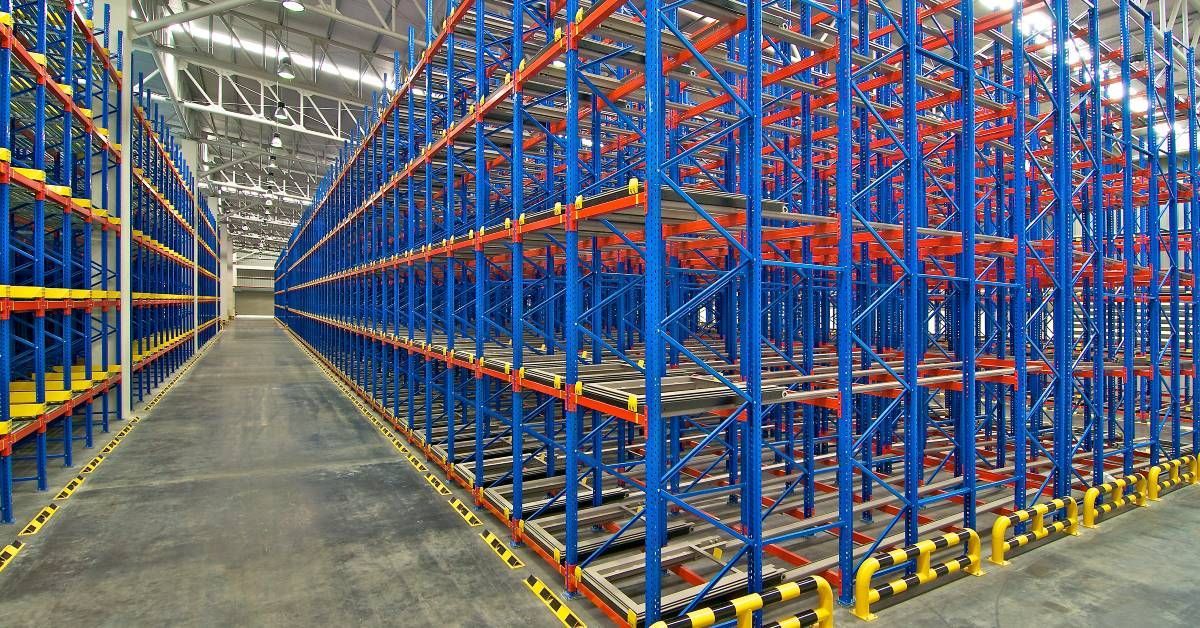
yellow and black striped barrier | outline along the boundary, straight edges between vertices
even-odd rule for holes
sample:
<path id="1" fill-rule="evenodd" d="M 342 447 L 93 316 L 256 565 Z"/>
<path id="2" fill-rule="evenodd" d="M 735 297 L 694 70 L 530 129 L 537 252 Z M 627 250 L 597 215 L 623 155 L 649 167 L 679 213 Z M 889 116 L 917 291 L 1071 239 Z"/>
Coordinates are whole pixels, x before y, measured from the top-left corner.
<path id="1" fill-rule="evenodd" d="M 448 501 L 451 506 L 464 520 L 469 526 L 474 527 L 481 526 L 483 523 L 475 513 L 466 505 L 460 500 L 456 498 L 452 498 Z"/>
<path id="2" fill-rule="evenodd" d="M 980 538 L 974 529 L 966 529 L 946 534 L 938 538 L 920 541 L 914 545 L 877 554 L 865 560 L 859 568 L 855 577 L 855 604 L 851 613 L 867 622 L 878 618 L 870 610 L 871 605 L 882 600 L 902 593 L 911 588 L 960 571 L 977 576 L 983 575 Z M 915 574 L 889 582 L 879 587 L 872 587 L 872 581 L 878 570 L 899 565 L 916 560 Z M 931 560 L 934 552 L 966 543 L 966 552 L 962 556 L 934 565 Z"/>
<path id="3" fill-rule="evenodd" d="M 518 569 L 524 566 L 523 562 L 507 545 L 504 541 L 488 530 L 485 530 L 479 535 L 510 569 Z"/>
<path id="4" fill-rule="evenodd" d="M 51 503 L 41 509 L 27 525 L 17 534 L 20 536 L 27 536 L 35 534 L 50 520 L 57 511 L 59 505 Z"/>
<path id="5" fill-rule="evenodd" d="M 525 586 L 531 590 L 551 611 L 566 628 L 586 628 L 585 623 L 564 603 L 558 597 L 551 588 L 535 576 L 531 575 L 524 580 Z"/>
<path id="6" fill-rule="evenodd" d="M 106 458 L 104 455 L 96 455 L 91 461 L 81 469 L 80 474 L 83 475 L 89 474 L 95 470 L 99 465 L 103 463 Z"/>
<path id="7" fill-rule="evenodd" d="M 3 571 L 13 560 L 20 551 L 23 545 L 22 541 L 16 540 L 10 544 L 1 549 L 0 550 L 0 571 Z"/>
<path id="8" fill-rule="evenodd" d="M 833 628 L 834 597 L 829 583 L 821 576 L 810 576 L 799 580 L 778 585 L 762 592 L 745 595 L 716 606 L 698 609 L 678 618 L 654 623 L 651 628 L 705 628 L 736 618 L 738 628 L 752 627 L 754 613 L 769 606 L 785 603 L 810 593 L 817 593 L 817 603 L 815 607 L 776 622 L 781 627 L 816 625 L 822 628 Z"/>
<path id="9" fill-rule="evenodd" d="M 992 547 L 990 562 L 999 565 L 1008 565 L 1005 555 L 1011 550 L 1045 538 L 1053 534 L 1064 533 L 1074 536 L 1079 535 L 1078 503 L 1073 497 L 1064 497 L 1051 500 L 997 519 L 993 526 L 991 539 Z M 1030 531 L 1016 536 L 1011 539 L 1005 539 L 1005 535 L 1010 527 L 1027 521 L 1031 522 Z M 1062 511 L 1065 518 L 1055 521 L 1049 528 L 1045 524 L 1045 515 Z"/>
<path id="10" fill-rule="evenodd" d="M 424 476 L 425 480 L 441 495 L 446 496 L 451 494 L 450 490 L 434 473 L 430 472 Z"/>
<path id="11" fill-rule="evenodd" d="M 1200 469 L 1197 468 L 1199 459 L 1192 454 L 1151 467 L 1147 472 L 1147 496 L 1150 501 L 1158 501 L 1162 493 L 1175 487 L 1185 484 L 1195 484 L 1200 476 Z M 1167 475 L 1166 479 L 1161 479 L 1164 471 Z"/>
<path id="12" fill-rule="evenodd" d="M 78 475 L 70 481 L 55 495 L 54 500 L 63 500 L 67 499 L 85 482 L 85 475 Z"/>
<path id="13" fill-rule="evenodd" d="M 1141 474 L 1135 474 L 1089 488 L 1084 495 L 1082 522 L 1085 528 L 1096 528 L 1099 517 L 1104 516 L 1128 505 L 1145 506 L 1147 494 L 1147 478 Z M 1104 503 L 1096 505 L 1101 496 L 1108 496 Z"/>

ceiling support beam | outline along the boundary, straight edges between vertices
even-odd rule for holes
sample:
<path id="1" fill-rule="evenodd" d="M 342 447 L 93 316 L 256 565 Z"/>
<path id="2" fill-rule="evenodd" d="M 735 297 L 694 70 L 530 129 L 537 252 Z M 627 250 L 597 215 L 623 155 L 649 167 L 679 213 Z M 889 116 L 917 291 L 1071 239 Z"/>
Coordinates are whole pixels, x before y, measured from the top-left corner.
<path id="1" fill-rule="evenodd" d="M 407 45 L 408 39 L 407 34 L 395 31 L 346 16 L 335 11 L 330 11 L 321 6 L 307 5 L 305 11 L 328 18 L 336 22 L 340 22 L 354 27 L 359 28 L 394 39 Z M 418 39 L 415 43 L 419 50 L 425 43 Z"/>
<path id="2" fill-rule="evenodd" d="M 341 143 L 344 139 L 338 136 L 308 129 L 299 125 L 285 124 L 265 117 L 229 111 L 216 104 L 208 105 L 184 101 L 174 100 L 168 97 L 154 94 L 153 98 L 170 102 L 177 106 L 197 111 L 255 123 L 277 129 L 289 131 L 296 133 L 309 135 Z"/>
<path id="3" fill-rule="evenodd" d="M 289 148 L 286 152 L 281 152 L 278 157 L 292 164 L 301 164 L 314 167 L 312 170 L 301 169 L 290 165 L 280 169 L 296 173 L 309 175 L 322 176 L 327 172 L 329 165 L 328 161 L 311 153 L 297 151 L 293 148 Z M 263 154 L 269 153 L 268 149 L 255 143 L 248 142 L 240 144 L 235 144 L 226 140 L 221 136 L 214 136 L 215 140 L 206 135 L 184 135 L 182 139 L 188 139 L 209 145 L 210 149 L 217 148 L 242 152 L 253 150 L 258 150 Z"/>
<path id="4" fill-rule="evenodd" d="M 266 153 L 262 151 L 254 151 L 242 157 L 226 162 L 207 171 L 201 174 L 199 178 L 201 180 L 209 179 L 214 175 L 223 171 L 257 159 Z"/>
<path id="5" fill-rule="evenodd" d="M 317 84 L 297 79 L 282 84 L 278 76 L 257 68 L 234 64 L 217 58 L 207 53 L 186 51 L 175 47 L 155 43 L 151 45 L 140 43 L 135 45 L 138 49 L 156 53 L 169 54 L 177 59 L 194 65 L 241 76 L 252 79 L 264 84 L 278 85 L 285 90 L 290 90 L 303 95 L 320 97 L 340 102 L 353 107 L 364 108 L 367 102 L 347 95 L 336 95 L 320 88 Z"/>
<path id="6" fill-rule="evenodd" d="M 137 24 L 132 29 L 134 39 L 146 36 L 167 27 L 235 9 L 239 7 L 260 0 L 218 0 L 207 5 L 173 14 L 163 16 Z"/>

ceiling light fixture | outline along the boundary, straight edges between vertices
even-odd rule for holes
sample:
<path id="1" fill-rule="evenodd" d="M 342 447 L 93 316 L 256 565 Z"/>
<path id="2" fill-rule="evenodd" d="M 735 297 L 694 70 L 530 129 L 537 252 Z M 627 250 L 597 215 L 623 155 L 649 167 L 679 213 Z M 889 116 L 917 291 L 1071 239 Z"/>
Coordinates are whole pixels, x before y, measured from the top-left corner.
<path id="1" fill-rule="evenodd" d="M 282 148 L 283 144 L 280 134 L 277 132 L 275 132 L 272 137 L 271 142 L 271 146 L 274 148 Z"/>
<path id="2" fill-rule="evenodd" d="M 295 78 L 295 74 L 292 65 L 291 57 L 286 54 L 279 60 L 276 75 L 285 80 L 291 80 Z"/>
<path id="3" fill-rule="evenodd" d="M 287 114 L 287 109 L 285 103 L 282 101 L 278 101 L 274 114 L 274 119 L 281 121 L 286 121 L 288 117 Z"/>
<path id="4" fill-rule="evenodd" d="M 306 9 L 303 4 L 300 0 L 282 0 L 281 5 L 287 10 L 293 12 L 302 12 Z"/>

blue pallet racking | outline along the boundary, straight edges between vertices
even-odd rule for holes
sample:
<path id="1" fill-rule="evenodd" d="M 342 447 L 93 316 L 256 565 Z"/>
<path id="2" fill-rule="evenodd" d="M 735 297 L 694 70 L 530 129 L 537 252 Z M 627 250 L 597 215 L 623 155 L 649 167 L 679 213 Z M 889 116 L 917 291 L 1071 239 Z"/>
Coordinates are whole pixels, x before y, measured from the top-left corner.
<path id="1" fill-rule="evenodd" d="M 131 321 L 133 368 L 133 400 L 140 402 L 168 379 L 219 330 L 219 250 L 214 219 L 203 196 L 196 193 L 195 180 L 171 131 L 152 103 L 152 92 L 146 89 L 139 77 L 138 102 L 134 105 L 132 129 L 132 285 L 134 309 Z"/>
<path id="2" fill-rule="evenodd" d="M 1197 453 L 1190 405 L 1196 393 L 1194 277 L 1198 218 L 1194 54 L 1130 1 L 1022 3 L 983 12 L 971 0 L 885 5 L 864 0 L 739 2 L 450 1 L 440 31 L 429 17 L 419 53 L 414 30 L 387 92 L 375 95 L 305 212 L 276 265 L 276 316 L 511 532 L 561 571 L 567 592 L 582 594 L 618 623 L 634 625 L 678 617 L 719 600 L 817 576 L 831 582 L 845 605 L 875 577 L 929 581 L 929 551 L 974 553 L 945 571 L 978 572 L 978 533 L 1009 516 L 1025 534 L 1027 508 L 1055 508 L 1090 488 Z"/>
<path id="3" fill-rule="evenodd" d="M 120 151 L 120 58 L 109 53 L 111 44 L 120 47 L 120 34 L 110 32 L 106 10 L 103 27 L 95 28 L 91 4 L 64 2 L 16 2 L 0 1 L 0 118 L 8 121 L 0 132 L 0 367 L 5 379 L 0 397 L 0 520 L 11 523 L 13 483 L 29 480 L 45 491 L 50 460 L 61 459 L 63 466 L 73 466 L 76 441 L 91 447 L 96 430 L 107 430 L 109 420 L 120 416 L 116 401 L 121 354 L 116 342 L 119 303 L 117 257 L 121 214 L 116 180 Z"/>
<path id="4" fill-rule="evenodd" d="M 122 109 L 122 95 L 128 88 L 121 66 L 122 34 L 109 26 L 112 19 L 107 4 L 97 26 L 92 3 L 67 0 L 0 1 L 0 118 L 9 121 L 0 128 L 0 378 L 0 522 L 12 523 L 14 484 L 28 482 L 46 491 L 52 460 L 74 467 L 76 446 L 92 447 L 97 432 L 109 432 L 110 422 L 123 419 L 121 398 L 132 393 L 121 380 L 122 359 L 132 354 L 138 400 L 148 388 L 161 383 L 196 349 L 190 338 L 203 343 L 217 332 L 219 270 L 215 222 L 203 199 L 195 196 L 176 146 L 153 161 L 143 149 L 166 150 L 138 107 L 133 113 Z M 134 347 L 121 347 L 121 259 L 131 251 L 120 236 L 124 220 L 132 220 L 135 265 L 130 279 L 142 290 L 131 298 L 138 335 Z M 122 145 L 131 128 L 139 188 L 123 189 Z M 169 226 L 163 216 L 181 217 L 199 225 L 186 228 L 187 238 Z M 162 261 L 190 264 L 191 271 L 177 271 Z"/>

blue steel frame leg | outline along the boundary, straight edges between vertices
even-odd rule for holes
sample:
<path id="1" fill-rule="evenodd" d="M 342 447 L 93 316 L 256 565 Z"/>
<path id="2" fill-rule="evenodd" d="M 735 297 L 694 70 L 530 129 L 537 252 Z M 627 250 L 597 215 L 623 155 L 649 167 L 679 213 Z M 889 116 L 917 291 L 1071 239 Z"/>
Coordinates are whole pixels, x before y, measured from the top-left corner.
<path id="1" fill-rule="evenodd" d="M 525 313 L 524 262 L 524 246 L 518 233 L 511 242 L 511 302 L 512 370 L 511 429 L 513 466 L 511 499 L 512 513 L 510 523 L 512 540 L 518 543 L 522 524 L 524 503 L 523 487 L 524 471 L 524 397 L 519 378 L 523 366 Z M 524 199 L 524 150 L 522 141 L 513 141 L 510 160 L 511 172 L 512 224 L 519 224 L 523 215 Z M 512 9 L 513 33 L 511 43 L 512 75 L 518 77 L 524 57 L 524 0 L 514 0 Z M 524 97 L 520 81 L 514 79 L 512 137 L 524 138 Z"/>
<path id="2" fill-rule="evenodd" d="M 487 412 L 486 401 L 488 386 L 484 375 L 477 371 L 474 375 L 474 413 L 475 421 L 473 473 L 472 487 L 478 505 L 484 483 L 484 440 L 490 431 L 490 418 Z M 477 367 L 483 359 L 488 331 L 485 321 L 487 306 L 487 281 L 489 272 L 481 241 L 474 246 L 474 355 Z M 474 232 L 476 236 L 482 238 L 490 204 L 489 181 L 485 158 L 485 126 L 477 121 L 474 134 L 475 148 L 474 172 L 475 176 L 475 194 L 474 205 L 475 223 Z M 475 53 L 474 66 L 475 91 L 474 98 L 476 106 L 481 105 L 488 96 L 488 85 L 485 72 L 485 11 L 476 10 L 475 26 Z"/>
<path id="3" fill-rule="evenodd" d="M 1054 497 L 1065 497 L 1071 494 L 1071 456 L 1073 373 L 1072 347 L 1074 332 L 1074 318 L 1072 313 L 1073 237 L 1073 198 L 1070 94 L 1071 87 L 1066 54 L 1068 42 L 1069 0 L 1054 0 L 1051 13 L 1054 21 L 1054 60 L 1052 64 L 1053 112 L 1055 122 L 1053 127 L 1054 239 L 1054 304 L 1053 331 L 1055 376 L 1054 381 L 1053 417 Z"/>
<path id="4" fill-rule="evenodd" d="M 581 346 L 578 328 L 583 297 L 580 272 L 579 241 L 576 213 L 580 209 L 576 197 L 580 190 L 579 155 L 582 149 L 578 115 L 571 113 L 566 116 L 565 200 L 566 206 L 565 255 L 565 309 L 563 322 L 565 337 L 565 385 L 566 399 L 564 416 L 565 426 L 565 559 L 566 591 L 573 596 L 576 592 L 575 566 L 579 564 L 578 547 L 579 466 L 578 455 L 582 433 L 581 414 L 575 396 L 575 389 L 579 374 L 578 363 Z M 576 34 L 576 20 L 579 13 L 579 0 L 567 0 L 566 45 L 566 110 L 570 112 L 580 111 L 579 86 L 580 69 Z M 548 460 L 553 460 L 555 455 L 552 450 L 548 455 Z M 547 272 L 554 272 L 551 265 Z M 553 432 L 546 436 L 553 439 Z"/>
<path id="5" fill-rule="evenodd" d="M 645 314 L 644 325 L 646 446 L 645 451 L 645 511 L 646 527 L 645 558 L 645 620 L 648 625 L 661 618 L 662 574 L 661 540 L 666 534 L 666 504 L 662 495 L 665 451 L 665 423 L 657 418 L 661 416 L 661 379 L 664 374 L 665 350 L 659 324 L 664 314 L 665 250 L 662 227 L 661 171 L 664 159 L 666 116 L 665 86 L 663 80 L 663 49 L 661 40 L 663 0 L 648 0 L 645 7 L 646 83 L 646 119 L 645 126 L 647 197 L 645 224 Z"/>
<path id="6" fill-rule="evenodd" d="M 1092 295 L 1092 323 L 1095 327 L 1092 350 L 1092 361 L 1094 373 L 1091 395 L 1093 402 L 1085 410 L 1086 415 L 1091 416 L 1092 442 L 1092 485 L 1104 484 L 1105 443 L 1104 434 L 1105 415 L 1103 410 L 1107 397 L 1107 378 L 1105 364 L 1107 343 L 1107 299 L 1105 285 L 1105 249 L 1107 241 L 1108 218 L 1104 200 L 1104 175 L 1106 171 L 1102 160 L 1097 158 L 1103 154 L 1102 112 L 1104 87 L 1099 79 L 1102 71 L 1100 48 L 1097 40 L 1099 32 L 1099 8 L 1094 5 L 1088 7 L 1088 23 L 1091 36 L 1089 68 L 1092 78 L 1087 110 L 1088 118 L 1089 150 L 1093 164 L 1088 192 L 1088 216 L 1092 233 L 1091 248 L 1093 271 L 1090 278 Z"/>
<path id="7" fill-rule="evenodd" d="M 1135 418 L 1137 407 L 1137 381 L 1134 360 L 1137 350 L 1136 301 L 1130 296 L 1135 294 L 1134 273 L 1131 267 L 1137 257 L 1133 195 L 1134 151 L 1134 140 L 1132 135 L 1131 94 L 1131 71 L 1130 55 L 1121 56 L 1120 64 L 1121 84 L 1123 88 L 1121 112 L 1121 147 L 1123 155 L 1121 192 L 1123 257 L 1127 266 L 1123 279 L 1123 291 L 1124 296 L 1122 314 L 1123 344 L 1123 370 L 1126 375 L 1124 386 L 1122 427 L 1124 438 L 1122 457 L 1123 461 L 1123 476 L 1134 473 L 1136 438 Z M 1128 9 L 1130 0 L 1119 0 L 1119 18 L 1121 49 L 1128 51 L 1131 45 Z"/>
<path id="8" fill-rule="evenodd" d="M 1187 51 L 1187 102 L 1193 105 L 1188 107 L 1188 174 L 1191 194 L 1188 209 L 1190 219 L 1188 226 L 1191 234 L 1190 269 L 1194 277 L 1200 267 L 1200 239 L 1196 235 L 1196 230 L 1200 228 L 1200 169 L 1200 161 L 1197 157 L 1198 145 L 1198 119 L 1195 105 L 1197 101 L 1195 67 L 1196 61 L 1194 48 L 1189 47 Z M 1196 360 L 1200 330 L 1200 307 L 1195 298 L 1196 287 L 1193 283 L 1193 296 L 1189 324 L 1190 354 L 1192 359 L 1190 412 L 1192 429 L 1191 450 L 1192 455 L 1200 455 L 1200 432 L 1197 428 L 1197 403 L 1200 403 L 1200 368 L 1197 364 Z"/>

